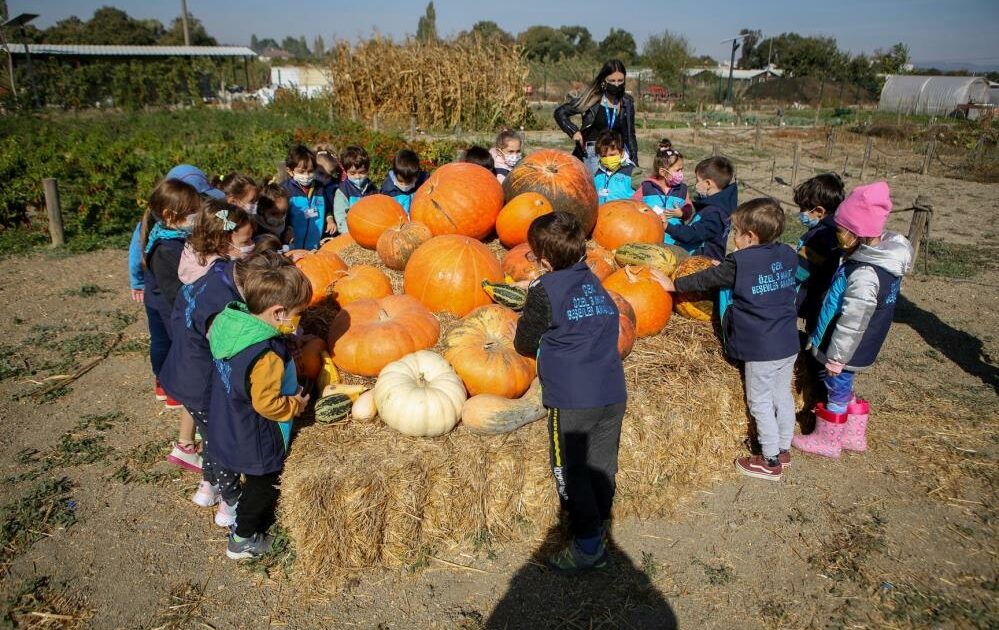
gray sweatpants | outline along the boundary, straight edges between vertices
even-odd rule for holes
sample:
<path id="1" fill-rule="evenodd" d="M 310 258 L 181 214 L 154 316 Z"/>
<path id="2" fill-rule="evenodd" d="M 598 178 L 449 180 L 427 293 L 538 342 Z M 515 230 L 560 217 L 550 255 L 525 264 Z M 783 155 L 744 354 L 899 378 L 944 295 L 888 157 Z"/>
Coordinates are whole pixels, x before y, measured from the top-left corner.
<path id="1" fill-rule="evenodd" d="M 751 414 L 756 423 L 758 438 L 764 456 L 769 458 L 776 457 L 780 450 L 790 449 L 795 423 L 795 404 L 793 399 L 791 386 L 794 366 L 797 354 L 787 358 L 771 361 L 745 362 L 745 381 L 747 404 Z"/>

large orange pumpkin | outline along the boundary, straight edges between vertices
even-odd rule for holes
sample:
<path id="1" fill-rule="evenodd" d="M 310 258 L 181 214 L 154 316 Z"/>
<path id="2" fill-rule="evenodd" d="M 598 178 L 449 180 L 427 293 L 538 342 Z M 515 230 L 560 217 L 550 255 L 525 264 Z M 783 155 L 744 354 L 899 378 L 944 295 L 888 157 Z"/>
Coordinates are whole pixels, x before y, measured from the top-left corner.
<path id="1" fill-rule="evenodd" d="M 536 192 L 548 199 L 554 209 L 574 214 L 580 221 L 587 236 L 592 231 L 596 222 L 598 201 L 593 179 L 582 162 L 568 153 L 553 149 L 544 149 L 532 153 L 523 159 L 510 173 L 504 181 L 503 188 L 507 199 L 512 200 L 519 195 L 526 192 Z"/>
<path id="2" fill-rule="evenodd" d="M 658 216 L 645 204 L 636 200 L 627 199 L 608 202 L 600 206 L 593 238 L 598 244 L 610 250 L 614 250 L 627 243 L 662 243 L 664 235 L 664 227 Z"/>
<path id="3" fill-rule="evenodd" d="M 317 253 L 325 254 L 332 253 L 338 255 L 350 246 L 355 244 L 355 239 L 348 233 L 338 235 L 328 240 L 320 246 Z"/>
<path id="4" fill-rule="evenodd" d="M 477 307 L 492 303 L 491 298 L 482 290 L 482 281 L 501 282 L 503 278 L 501 265 L 492 252 L 480 242 L 469 237 L 460 235 L 445 235 L 434 237 L 420 246 L 411 256 L 404 273 L 404 291 L 422 302 L 426 307 L 435 312 L 446 311 L 462 317 Z"/>
<path id="5" fill-rule="evenodd" d="M 505 307 L 493 304 L 477 308 L 460 321 L 444 338 L 443 355 L 461 378 L 471 396 L 486 393 L 512 398 L 520 397 L 528 388 L 536 374 L 534 360 L 520 355 L 514 348 L 513 341 L 517 323 L 518 315 Z"/>
<path id="6" fill-rule="evenodd" d="M 506 253 L 501 262 L 504 275 L 510 276 L 515 281 L 532 281 L 544 273 L 544 269 L 533 253 L 528 243 L 521 243 Z"/>
<path id="7" fill-rule="evenodd" d="M 341 272 L 347 270 L 347 266 L 339 256 L 330 252 L 324 254 L 310 252 L 305 254 L 294 263 L 306 275 L 312 287 L 312 299 L 309 306 L 315 306 L 323 302 L 330 296 L 332 284 L 341 276 Z"/>
<path id="8" fill-rule="evenodd" d="M 620 294 L 633 308 L 636 318 L 636 333 L 639 338 L 657 334 L 667 325 L 672 312 L 672 300 L 670 295 L 650 273 L 648 267 L 628 266 L 619 270 L 603 281 L 604 287 Z"/>
<path id="9" fill-rule="evenodd" d="M 407 221 L 407 216 L 402 206 L 392 197 L 382 194 L 376 194 L 360 198 L 349 210 L 347 214 L 347 224 L 350 236 L 362 247 L 371 250 L 375 249 L 378 239 L 385 230 L 397 226 L 402 221 Z"/>
<path id="10" fill-rule="evenodd" d="M 620 294 L 612 290 L 607 290 L 607 292 L 614 302 L 619 312 L 619 327 L 618 348 L 619 354 L 622 359 L 626 358 L 632 351 L 636 338 L 636 328 L 637 320 L 633 307 Z"/>
<path id="11" fill-rule="evenodd" d="M 689 292 L 687 293 L 677 293 L 674 302 L 676 312 L 687 318 L 703 321 L 711 321 L 714 311 L 713 295 L 708 292 Z M 703 256 L 691 256 L 679 262 L 673 276 L 674 279 L 714 267 L 714 260 Z"/>
<path id="12" fill-rule="evenodd" d="M 345 371 L 356 375 L 372 377 L 377 375 L 384 366 L 408 354 L 434 346 L 438 341 L 440 329 L 438 319 L 413 297 L 402 295 L 391 295 L 380 299 L 362 299 L 344 306 L 331 323 L 328 339 L 335 365 Z"/>
<path id="13" fill-rule="evenodd" d="M 412 254 L 417 248 L 433 236 L 428 227 L 418 222 L 404 222 L 397 226 L 385 230 L 377 241 L 376 250 L 379 256 L 388 268 L 399 271 L 403 270 Z"/>
<path id="14" fill-rule="evenodd" d="M 326 341 L 319 337 L 313 336 L 306 336 L 305 340 L 301 347 L 300 353 L 295 359 L 296 372 L 299 379 L 306 379 L 314 381 L 318 376 L 322 368 L 323 359 L 321 354 L 328 351 Z"/>
<path id="15" fill-rule="evenodd" d="M 586 262 L 592 272 L 602 281 L 619 268 L 615 260 L 613 254 L 596 243 L 588 240 L 586 248 Z"/>
<path id="16" fill-rule="evenodd" d="M 504 201 L 502 188 L 492 173 L 480 166 L 469 163 L 449 163 L 438 168 L 414 194 L 411 203 L 411 215 L 413 220 L 425 224 L 435 236 L 450 234 L 458 234 L 481 240 L 491 233 Z"/>
<path id="17" fill-rule="evenodd" d="M 341 307 L 361 299 L 384 297 L 393 294 L 391 282 L 384 272 L 375 267 L 368 265 L 357 265 L 339 273 L 340 277 L 333 284 L 333 296 Z"/>
<path id="18" fill-rule="evenodd" d="M 502 244 L 509 249 L 527 241 L 527 233 L 532 222 L 538 217 L 553 212 L 552 205 L 545 196 L 534 192 L 525 192 L 511 199 L 501 210 L 496 221 L 496 232 Z"/>

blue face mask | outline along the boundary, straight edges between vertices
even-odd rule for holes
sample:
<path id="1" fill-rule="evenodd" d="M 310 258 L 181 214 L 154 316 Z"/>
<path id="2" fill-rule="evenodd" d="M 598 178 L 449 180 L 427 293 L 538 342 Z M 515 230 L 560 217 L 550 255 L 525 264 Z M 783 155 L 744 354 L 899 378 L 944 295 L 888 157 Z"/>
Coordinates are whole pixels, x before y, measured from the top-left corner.
<path id="1" fill-rule="evenodd" d="M 806 228 L 810 228 L 814 227 L 818 225 L 820 221 L 819 219 L 810 217 L 807 212 L 799 212 L 799 220 Z"/>
<path id="2" fill-rule="evenodd" d="M 364 177 L 352 177 L 348 180 L 355 185 L 359 189 L 363 189 L 368 179 L 365 175 Z"/>

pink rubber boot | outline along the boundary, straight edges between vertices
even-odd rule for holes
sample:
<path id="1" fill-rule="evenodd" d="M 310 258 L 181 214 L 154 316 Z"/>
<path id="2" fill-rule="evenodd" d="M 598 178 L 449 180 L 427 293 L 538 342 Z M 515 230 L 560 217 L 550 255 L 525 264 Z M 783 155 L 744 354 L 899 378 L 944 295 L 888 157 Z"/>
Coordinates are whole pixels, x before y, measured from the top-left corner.
<path id="1" fill-rule="evenodd" d="M 823 403 L 817 403 L 814 412 L 816 416 L 816 426 L 812 433 L 805 435 L 795 435 L 792 439 L 792 445 L 799 450 L 810 453 L 832 458 L 839 458 L 841 450 L 841 443 L 848 416 L 845 412 L 839 414 L 828 411 Z"/>
<path id="2" fill-rule="evenodd" d="M 848 405 L 846 422 L 841 443 L 842 448 L 851 451 L 864 452 L 867 448 L 866 432 L 869 416 L 869 403 L 861 399 L 857 399 Z"/>

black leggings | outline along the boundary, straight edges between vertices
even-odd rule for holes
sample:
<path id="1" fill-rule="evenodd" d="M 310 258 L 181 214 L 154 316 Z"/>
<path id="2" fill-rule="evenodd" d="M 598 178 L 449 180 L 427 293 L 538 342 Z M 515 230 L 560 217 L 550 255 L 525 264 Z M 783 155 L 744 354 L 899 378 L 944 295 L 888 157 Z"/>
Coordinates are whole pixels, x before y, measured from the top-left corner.
<path id="1" fill-rule="evenodd" d="M 235 534 L 246 539 L 257 533 L 265 533 L 273 522 L 276 503 L 279 495 L 280 471 L 264 475 L 252 475 L 246 474 L 242 492 L 237 505 L 236 516 Z"/>

